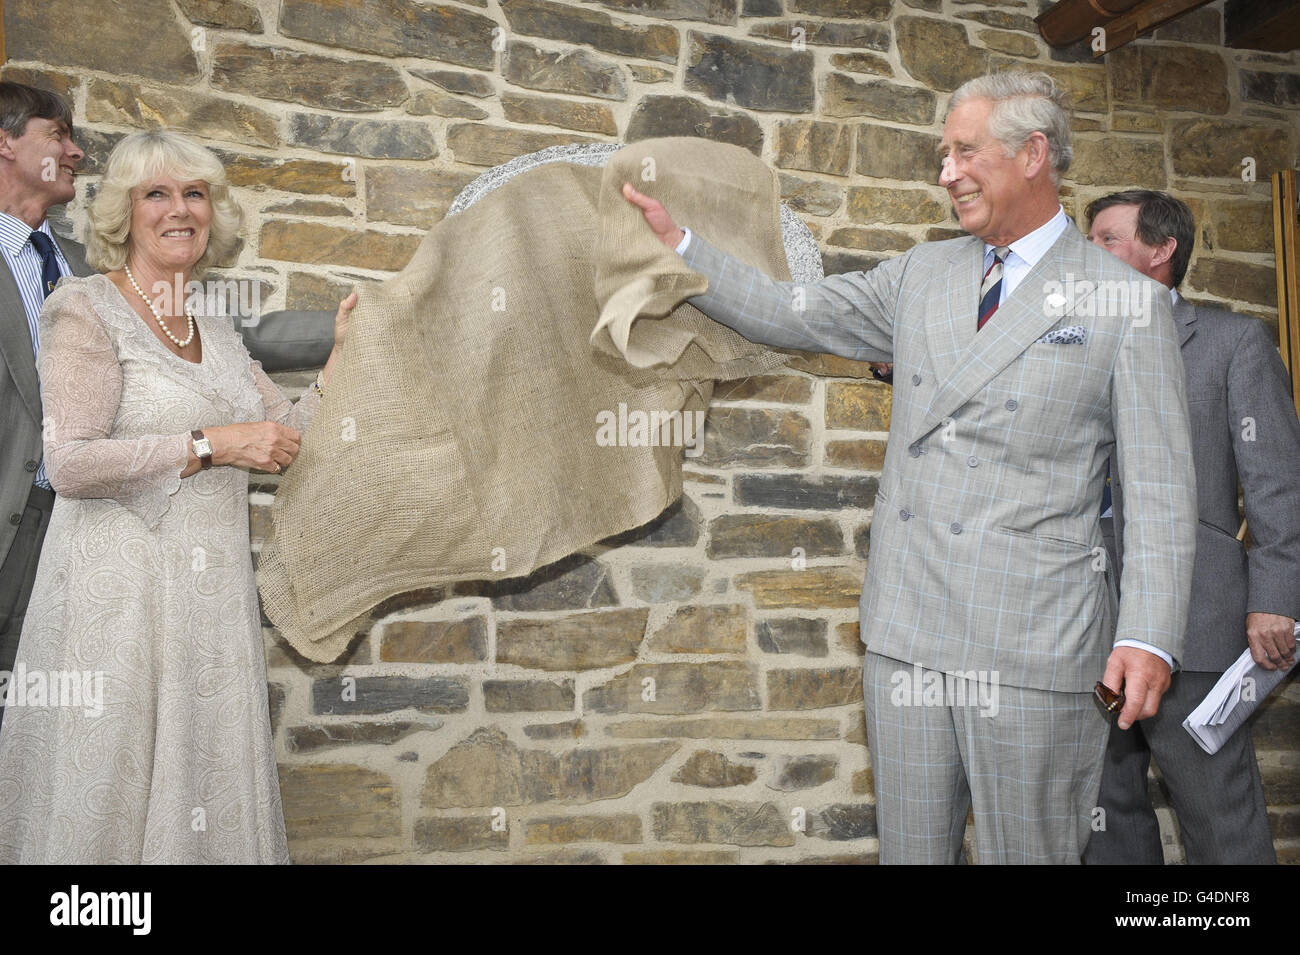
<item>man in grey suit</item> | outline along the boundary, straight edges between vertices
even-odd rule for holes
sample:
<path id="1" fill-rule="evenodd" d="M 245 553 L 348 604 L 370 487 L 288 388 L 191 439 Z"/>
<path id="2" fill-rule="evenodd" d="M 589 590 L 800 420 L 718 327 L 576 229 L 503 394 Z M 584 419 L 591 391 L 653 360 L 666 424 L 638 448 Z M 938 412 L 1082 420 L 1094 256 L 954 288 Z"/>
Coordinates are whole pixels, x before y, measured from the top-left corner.
<path id="1" fill-rule="evenodd" d="M 39 347 L 36 322 L 44 299 L 60 276 L 89 274 L 81 245 L 53 235 L 47 220 L 48 209 L 74 198 L 76 170 L 84 155 L 73 139 L 72 115 L 67 103 L 54 93 L 14 83 L 0 81 L 0 252 L 5 260 L 0 279 L 0 483 L 0 670 L 11 671 L 26 608 L 54 498 L 42 462 L 42 413 L 35 357 Z"/>
<path id="2" fill-rule="evenodd" d="M 1197 481 L 1199 517 L 1192 597 L 1184 655 L 1159 712 L 1126 732 L 1111 732 L 1100 798 L 1107 826 L 1090 840 L 1085 859 L 1088 863 L 1160 864 L 1163 860 L 1158 823 L 1147 796 L 1147 768 L 1154 752 L 1171 796 L 1189 863 L 1229 864 L 1276 862 L 1250 728 L 1239 729 L 1215 755 L 1206 754 L 1180 725 L 1246 647 L 1263 669 L 1291 668 L 1295 658 L 1294 622 L 1300 614 L 1300 429 L 1285 368 L 1263 322 L 1218 309 L 1194 305 L 1177 295 L 1193 251 L 1196 224 L 1185 203 L 1158 191 L 1134 190 L 1105 196 L 1088 205 L 1089 239 L 1170 290 L 1186 375 Z M 1254 544 L 1248 553 L 1237 539 L 1239 481 Z M 1139 506 L 1125 499 L 1123 481 L 1113 483 L 1117 526 Z M 1117 532 L 1118 563 L 1125 561 L 1123 530 Z"/>
<path id="3" fill-rule="evenodd" d="M 676 226 L 660 204 L 627 185 L 623 190 L 657 234 L 710 282 L 708 291 L 690 302 L 755 341 L 895 365 L 891 430 L 872 522 L 871 553 L 860 608 L 868 741 L 873 766 L 880 862 L 959 862 L 967 811 L 974 806 L 978 861 L 1078 863 L 1091 830 L 1109 724 L 1090 692 L 1098 679 L 1127 695 L 1119 719 L 1122 728 L 1155 713 L 1182 648 L 1193 560 L 1195 492 L 1181 363 L 1167 296 L 1127 266 L 1090 245 L 1071 227 L 1058 201 L 1058 184 L 1072 157 L 1064 95 L 1045 74 L 1003 73 L 970 81 L 953 94 L 945 124 L 941 177 L 968 238 L 922 244 L 868 272 L 831 276 L 805 289 L 774 281 Z M 1107 460 L 1115 448 L 1139 516 L 1130 523 L 1125 595 L 1116 612 L 1097 525 Z"/>

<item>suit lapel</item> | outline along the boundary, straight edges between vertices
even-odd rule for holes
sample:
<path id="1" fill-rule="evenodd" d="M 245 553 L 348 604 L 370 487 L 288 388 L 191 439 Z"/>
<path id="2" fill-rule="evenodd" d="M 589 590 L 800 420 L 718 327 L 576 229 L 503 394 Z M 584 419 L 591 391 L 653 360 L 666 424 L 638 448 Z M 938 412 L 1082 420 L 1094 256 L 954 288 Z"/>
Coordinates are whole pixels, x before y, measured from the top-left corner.
<path id="1" fill-rule="evenodd" d="M 72 276 L 89 276 L 92 272 L 85 259 L 85 247 L 72 240 L 55 235 L 54 239 L 70 268 Z"/>
<path id="2" fill-rule="evenodd" d="M 1196 307 L 1180 296 L 1173 312 L 1174 317 L 1179 333 L 1179 340 L 1180 346 L 1185 345 L 1195 331 L 1196 315 Z"/>
<path id="3" fill-rule="evenodd" d="M 6 264 L 0 266 L 0 353 L 19 394 L 33 419 L 39 424 L 42 420 L 39 384 L 33 353 L 33 343 L 20 293 L 12 273 Z M 88 275 L 91 271 L 85 260 L 84 248 L 76 242 L 56 236 L 54 238 L 70 268 L 73 275 L 80 276 Z"/>
<path id="4" fill-rule="evenodd" d="M 976 303 L 980 278 L 977 265 L 973 286 L 954 288 L 949 297 L 950 322 L 965 322 L 970 329 L 967 347 L 958 354 L 951 373 L 939 378 L 943 382 L 933 397 L 917 433 L 909 436 L 909 441 L 916 440 L 940 425 L 943 420 L 983 388 L 1043 334 L 1068 316 L 1045 308 L 1045 289 L 1047 282 L 1058 280 L 1064 272 L 1082 273 L 1082 258 L 1073 244 L 1084 241 L 1073 227 L 1069 226 L 1002 304 L 994 318 L 977 335 L 975 331 L 977 303 L 964 308 L 965 302 Z M 1081 296 L 1071 304 L 1076 308 L 1091 296 Z M 984 243 L 974 240 L 981 251 Z"/>
<path id="5" fill-rule="evenodd" d="M 18 392 L 34 421 L 39 424 L 42 419 L 38 382 L 33 353 L 33 343 L 21 297 L 15 280 L 7 264 L 0 264 L 0 353 Z"/>
<path id="6" fill-rule="evenodd" d="M 971 344 L 976 330 L 979 286 L 982 279 L 984 243 L 973 236 L 955 249 L 944 270 L 934 276 L 934 288 L 946 291 L 927 308 L 925 323 L 928 355 L 938 381 L 946 381 L 951 377 L 958 361 Z"/>

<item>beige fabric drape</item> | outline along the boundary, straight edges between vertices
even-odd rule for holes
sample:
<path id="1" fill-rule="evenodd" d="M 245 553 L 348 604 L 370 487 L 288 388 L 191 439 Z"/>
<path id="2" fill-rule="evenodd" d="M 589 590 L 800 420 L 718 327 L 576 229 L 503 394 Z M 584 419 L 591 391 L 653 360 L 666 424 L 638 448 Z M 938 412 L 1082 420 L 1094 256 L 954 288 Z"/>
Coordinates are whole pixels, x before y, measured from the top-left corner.
<path id="1" fill-rule="evenodd" d="M 771 370 L 786 360 L 706 318 L 683 301 L 708 285 L 655 237 L 620 192 L 624 180 L 662 200 L 679 222 L 697 225 L 729 252 L 777 277 L 788 278 L 774 173 L 746 150 L 690 137 L 646 141 L 621 149 L 603 169 L 556 162 L 522 174 L 430 231 L 405 269 L 392 279 L 362 289 L 342 356 L 297 460 L 279 488 L 273 512 L 274 531 L 260 554 L 259 582 L 266 613 L 296 650 L 317 662 L 336 659 L 376 604 L 398 593 L 454 580 L 519 577 L 602 539 L 652 520 L 681 494 L 682 446 L 606 446 L 597 440 L 599 414 L 702 411 L 710 400 L 714 381 Z"/>

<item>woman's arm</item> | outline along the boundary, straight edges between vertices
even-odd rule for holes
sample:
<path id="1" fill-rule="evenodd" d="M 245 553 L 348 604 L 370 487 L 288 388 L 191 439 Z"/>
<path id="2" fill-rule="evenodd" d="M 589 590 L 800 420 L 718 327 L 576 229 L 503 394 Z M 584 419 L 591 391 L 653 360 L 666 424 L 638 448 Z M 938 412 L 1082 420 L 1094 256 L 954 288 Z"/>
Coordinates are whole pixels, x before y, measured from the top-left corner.
<path id="1" fill-rule="evenodd" d="M 295 403 L 291 403 L 263 371 L 259 362 L 252 361 L 252 369 L 264 406 L 268 420 L 305 432 L 319 405 L 321 392 L 314 386 Z M 357 293 L 353 292 L 341 302 L 335 317 L 335 344 L 319 377 L 321 384 L 327 386 L 337 364 L 342 345 L 346 337 L 351 313 L 357 302 Z"/>
<path id="2" fill-rule="evenodd" d="M 84 290 L 64 287 L 50 296 L 40 317 L 41 350 L 39 358 L 43 411 L 44 454 L 48 476 L 57 493 L 73 498 L 112 498 L 131 508 L 152 527 L 169 507 L 169 498 L 178 488 L 188 455 L 190 434 L 151 435 L 128 439 L 110 437 L 119 409 L 123 377 L 115 349 Z"/>

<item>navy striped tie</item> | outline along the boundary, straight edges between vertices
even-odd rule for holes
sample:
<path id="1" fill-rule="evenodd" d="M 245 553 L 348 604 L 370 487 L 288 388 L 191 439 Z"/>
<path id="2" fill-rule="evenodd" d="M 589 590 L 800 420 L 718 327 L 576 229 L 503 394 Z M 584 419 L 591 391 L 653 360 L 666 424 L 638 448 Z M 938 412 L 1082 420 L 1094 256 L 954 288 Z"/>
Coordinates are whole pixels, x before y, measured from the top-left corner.
<path id="1" fill-rule="evenodd" d="M 30 240 L 41 259 L 42 265 L 42 293 L 44 297 L 48 297 L 63 274 L 59 267 L 53 242 L 48 236 L 39 231 L 32 231 Z"/>
<path id="2" fill-rule="evenodd" d="M 981 287 L 978 317 L 977 330 L 981 329 L 997 309 L 999 304 L 1003 272 L 1003 264 L 1009 251 L 1009 246 L 994 248 L 994 261 L 985 274 Z"/>

